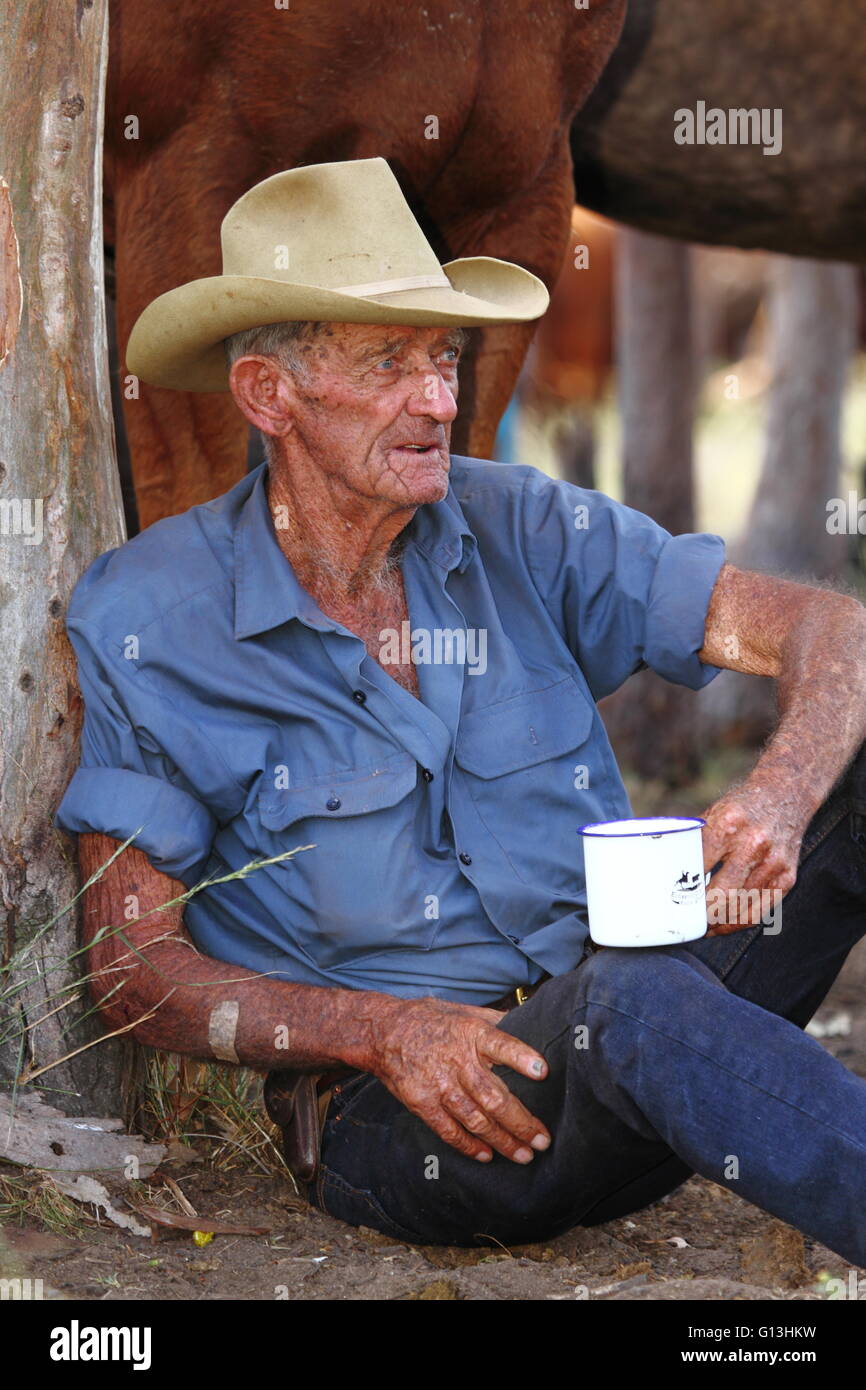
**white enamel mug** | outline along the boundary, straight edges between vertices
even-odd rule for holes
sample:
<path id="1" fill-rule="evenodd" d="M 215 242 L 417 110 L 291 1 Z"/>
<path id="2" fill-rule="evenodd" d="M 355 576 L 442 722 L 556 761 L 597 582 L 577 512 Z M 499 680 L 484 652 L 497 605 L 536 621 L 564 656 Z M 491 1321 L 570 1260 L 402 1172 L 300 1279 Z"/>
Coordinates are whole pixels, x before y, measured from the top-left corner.
<path id="1" fill-rule="evenodd" d="M 707 930 L 706 884 L 701 831 L 704 820 L 673 817 L 652 817 L 586 824 L 577 831 L 583 838 L 590 937 L 600 945 L 620 947 L 646 947 L 688 942 L 704 936 Z"/>

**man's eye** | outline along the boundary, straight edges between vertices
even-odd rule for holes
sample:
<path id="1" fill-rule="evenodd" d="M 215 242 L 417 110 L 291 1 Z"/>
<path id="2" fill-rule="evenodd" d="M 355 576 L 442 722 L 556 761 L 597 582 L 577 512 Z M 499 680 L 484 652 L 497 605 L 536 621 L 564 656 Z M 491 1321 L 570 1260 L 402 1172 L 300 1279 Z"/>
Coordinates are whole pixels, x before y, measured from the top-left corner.
<path id="1" fill-rule="evenodd" d="M 379 362 L 378 366 L 387 369 L 391 369 L 394 365 L 395 359 L 391 358 L 387 358 Z"/>

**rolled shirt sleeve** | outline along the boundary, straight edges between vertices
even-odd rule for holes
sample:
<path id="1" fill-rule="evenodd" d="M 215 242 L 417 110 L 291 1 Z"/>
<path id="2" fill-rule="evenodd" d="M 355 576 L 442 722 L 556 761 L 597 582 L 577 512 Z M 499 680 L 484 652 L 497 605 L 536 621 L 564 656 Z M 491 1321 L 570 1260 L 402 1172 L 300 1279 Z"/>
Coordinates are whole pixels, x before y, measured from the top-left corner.
<path id="1" fill-rule="evenodd" d="M 69 635 L 77 657 L 79 682 L 85 706 L 80 765 L 70 782 L 55 816 L 55 825 L 70 833 L 100 832 L 122 841 L 134 835 L 133 844 L 146 854 L 157 869 L 191 887 L 200 880 L 217 828 L 215 815 L 183 784 L 183 778 L 162 752 L 145 722 L 147 715 L 141 705 L 151 697 L 135 679 L 133 662 L 125 662 L 122 652 L 114 651 L 86 624 L 69 622 Z"/>
<path id="2" fill-rule="evenodd" d="M 633 672 L 648 666 L 669 681 L 699 690 L 716 676 L 720 668 L 699 660 L 711 594 L 725 559 L 725 543 L 719 535 L 695 532 L 674 536 L 645 515 L 594 490 L 585 489 L 532 472 L 527 481 L 524 502 L 524 531 L 527 561 L 534 583 L 583 671 L 596 700 L 616 690 Z"/>

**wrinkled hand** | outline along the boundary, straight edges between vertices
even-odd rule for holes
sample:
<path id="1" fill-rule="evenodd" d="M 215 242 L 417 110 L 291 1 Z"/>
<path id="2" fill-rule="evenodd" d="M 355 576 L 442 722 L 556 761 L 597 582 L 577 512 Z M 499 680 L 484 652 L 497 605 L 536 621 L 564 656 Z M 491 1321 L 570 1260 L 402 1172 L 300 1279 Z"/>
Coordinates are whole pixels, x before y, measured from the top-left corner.
<path id="1" fill-rule="evenodd" d="M 811 814 L 789 783 L 768 778 L 749 780 L 723 796 L 702 814 L 707 823 L 703 830 L 704 872 L 709 872 L 721 859 L 724 863 L 707 885 L 709 936 L 724 935 L 761 922 L 763 912 L 776 909 L 795 882 L 801 842 Z M 744 897 L 751 890 L 751 900 Z"/>
<path id="2" fill-rule="evenodd" d="M 428 998 L 402 1001 L 377 1021 L 373 1056 L 369 1066 L 395 1096 L 448 1144 L 479 1161 L 491 1161 L 493 1149 L 516 1162 L 529 1163 L 535 1150 L 549 1147 L 549 1132 L 491 1071 L 492 1066 L 504 1064 L 534 1080 L 544 1079 L 548 1070 L 544 1057 L 518 1039 L 495 1027 L 504 1014 L 495 1010 Z"/>

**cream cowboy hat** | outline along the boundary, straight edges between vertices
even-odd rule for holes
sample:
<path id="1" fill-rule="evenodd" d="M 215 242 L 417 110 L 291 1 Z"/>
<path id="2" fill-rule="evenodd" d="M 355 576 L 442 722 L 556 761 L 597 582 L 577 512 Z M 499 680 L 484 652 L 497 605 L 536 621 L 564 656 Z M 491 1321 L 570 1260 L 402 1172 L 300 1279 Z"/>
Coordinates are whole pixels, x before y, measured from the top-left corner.
<path id="1" fill-rule="evenodd" d="M 221 225 L 223 274 L 189 282 L 158 297 L 142 312 L 132 330 L 126 349 L 127 370 L 152 385 L 198 391 L 228 390 L 228 374 L 222 341 L 235 332 L 276 322 L 300 320 L 405 325 L 482 325 L 531 320 L 545 313 L 550 296 L 540 279 L 512 263 L 484 256 L 459 259 L 441 265 L 415 219 L 386 160 L 378 157 L 301 167 L 276 174 L 254 186 L 230 208 Z"/>

